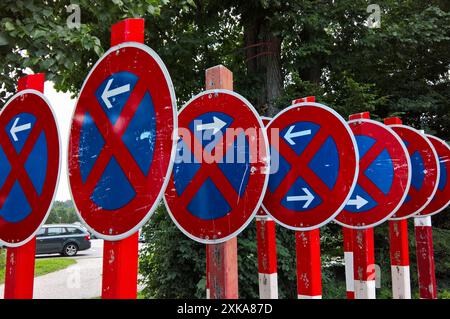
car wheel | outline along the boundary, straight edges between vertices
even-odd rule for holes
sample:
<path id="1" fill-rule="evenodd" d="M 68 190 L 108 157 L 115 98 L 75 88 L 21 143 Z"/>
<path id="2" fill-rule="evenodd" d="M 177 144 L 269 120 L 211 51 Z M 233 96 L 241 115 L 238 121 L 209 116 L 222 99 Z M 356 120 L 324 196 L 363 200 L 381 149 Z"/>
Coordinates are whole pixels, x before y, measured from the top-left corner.
<path id="1" fill-rule="evenodd" d="M 63 249 L 63 255 L 66 256 L 75 256 L 77 254 L 78 250 L 78 246 L 76 244 L 72 243 L 69 243 L 65 245 Z"/>

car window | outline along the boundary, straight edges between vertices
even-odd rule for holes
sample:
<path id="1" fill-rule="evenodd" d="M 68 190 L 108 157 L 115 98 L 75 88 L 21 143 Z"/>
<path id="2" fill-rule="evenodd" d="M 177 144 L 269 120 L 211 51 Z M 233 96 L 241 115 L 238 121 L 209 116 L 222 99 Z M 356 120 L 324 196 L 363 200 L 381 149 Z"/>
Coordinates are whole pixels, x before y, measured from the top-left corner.
<path id="1" fill-rule="evenodd" d="M 67 234 L 73 235 L 78 234 L 83 234 L 83 233 L 80 229 L 73 227 L 67 227 Z"/>
<path id="2" fill-rule="evenodd" d="M 43 228 L 40 228 L 42 229 L 39 229 L 36 235 L 37 237 L 41 237 L 45 235 L 45 230 L 47 229 Z"/>
<path id="3" fill-rule="evenodd" d="M 57 236 L 62 234 L 63 233 L 63 229 L 60 227 L 51 227 L 47 228 L 47 236 Z"/>

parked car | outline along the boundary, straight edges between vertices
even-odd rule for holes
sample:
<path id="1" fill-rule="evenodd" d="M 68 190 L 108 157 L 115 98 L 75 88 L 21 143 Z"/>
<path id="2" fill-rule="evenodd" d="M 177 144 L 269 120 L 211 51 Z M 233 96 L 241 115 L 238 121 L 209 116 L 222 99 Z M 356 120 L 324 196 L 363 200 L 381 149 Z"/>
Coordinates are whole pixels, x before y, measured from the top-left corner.
<path id="1" fill-rule="evenodd" d="M 44 225 L 38 232 L 36 236 L 36 254 L 46 254 L 59 253 L 65 256 L 75 256 L 78 251 L 86 250 L 91 248 L 90 235 L 86 230 L 79 226 L 72 224 L 52 224 L 48 225 Z"/>

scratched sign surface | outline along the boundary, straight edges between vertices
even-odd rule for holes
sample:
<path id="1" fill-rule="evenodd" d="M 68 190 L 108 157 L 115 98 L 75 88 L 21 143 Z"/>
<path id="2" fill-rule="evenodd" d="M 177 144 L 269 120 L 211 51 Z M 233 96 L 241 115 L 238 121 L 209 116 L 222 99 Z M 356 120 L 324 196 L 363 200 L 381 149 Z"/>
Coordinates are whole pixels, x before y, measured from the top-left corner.
<path id="1" fill-rule="evenodd" d="M 50 104 L 40 92 L 33 90 L 24 90 L 12 97 L 5 106 L 0 115 L 0 243 L 12 247 L 19 246 L 30 240 L 44 222 L 49 211 L 53 200 L 59 175 L 60 161 L 60 144 L 57 126 Z"/>
<path id="2" fill-rule="evenodd" d="M 391 218 L 395 220 L 405 219 L 411 217 L 420 212 L 431 202 L 438 188 L 440 169 L 438 156 L 433 145 L 423 133 L 411 127 L 404 125 L 390 125 L 391 128 L 399 135 L 407 149 L 410 158 L 411 168 L 411 183 L 405 200 L 403 204 Z"/>
<path id="3" fill-rule="evenodd" d="M 450 205 L 450 200 L 450 148 L 448 144 L 443 140 L 431 135 L 426 135 L 427 139 L 431 142 L 435 149 L 439 160 L 440 169 L 439 180 L 437 190 L 431 202 L 427 205 L 425 209 L 418 214 L 421 216 L 431 216 L 440 212 Z"/>
<path id="4" fill-rule="evenodd" d="M 367 119 L 359 119 L 348 122 L 357 141 L 360 160 L 359 164 L 360 168 L 357 185 L 344 209 L 336 218 L 336 222 L 349 228 L 364 229 L 373 227 L 380 224 L 394 214 L 398 210 L 405 199 L 410 185 L 411 177 L 411 167 L 407 150 L 399 136 L 387 126 L 378 122 Z"/>
<path id="5" fill-rule="evenodd" d="M 254 217 L 260 205 L 267 185 L 268 161 L 268 144 L 263 124 L 256 111 L 247 100 L 232 91 L 220 90 L 203 91 L 184 106 L 179 115 L 179 138 L 174 168 L 165 195 L 166 206 L 173 220 L 180 230 L 193 240 L 204 243 L 219 243 L 238 235 Z"/>
<path id="6" fill-rule="evenodd" d="M 310 230 L 318 228 L 332 220 L 343 208 L 355 186 L 358 172 L 358 158 L 356 142 L 349 126 L 341 116 L 329 107 L 317 103 L 307 102 L 294 105 L 282 111 L 269 123 L 267 130 L 270 143 L 271 169 L 267 191 L 263 203 L 263 207 L 267 213 L 283 226 L 295 230 Z"/>
<path id="7" fill-rule="evenodd" d="M 80 216 L 85 223 L 98 237 L 110 240 L 122 239 L 137 231 L 148 219 L 155 208 L 162 194 L 172 167 L 175 145 L 172 137 L 176 128 L 176 114 L 175 95 L 170 77 L 163 63 L 154 51 L 144 45 L 135 42 L 113 47 L 97 62 L 86 79 L 80 94 L 73 117 L 69 143 L 69 179 L 73 198 Z"/>

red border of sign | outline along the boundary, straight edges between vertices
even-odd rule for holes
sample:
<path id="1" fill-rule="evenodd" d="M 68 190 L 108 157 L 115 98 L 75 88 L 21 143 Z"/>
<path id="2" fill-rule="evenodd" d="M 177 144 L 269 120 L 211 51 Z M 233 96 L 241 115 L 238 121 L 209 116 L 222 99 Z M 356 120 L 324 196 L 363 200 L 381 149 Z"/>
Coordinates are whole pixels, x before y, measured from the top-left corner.
<path id="1" fill-rule="evenodd" d="M 388 126 L 373 120 L 367 119 L 356 119 L 348 122 L 355 136 L 356 134 L 355 130 L 361 130 L 361 124 L 365 124 L 370 125 L 370 131 L 365 127 L 364 135 L 374 138 L 378 141 L 360 160 L 360 167 L 358 179 L 358 184 L 362 186 L 366 192 L 373 196 L 377 194 L 379 205 L 369 211 L 353 213 L 344 209 L 335 219 L 336 223 L 348 228 L 357 229 L 367 229 L 379 225 L 390 218 L 400 208 L 407 196 L 411 181 L 411 165 L 407 149 L 399 136 Z M 397 167 L 394 166 L 394 178 L 390 194 L 384 195 L 364 174 L 365 170 L 385 148 L 388 151 L 392 159 L 395 159 Z M 385 146 L 386 138 L 390 133 L 392 136 L 391 142 L 396 141 L 398 146 L 401 150 L 396 153 L 402 153 L 403 159 L 393 155 Z M 394 193 L 402 192 L 401 197 Z M 378 212 L 383 209 L 383 212 Z M 391 145 L 391 152 L 393 147 Z"/>
<path id="2" fill-rule="evenodd" d="M 53 110 L 49 101 L 41 92 L 31 89 L 27 89 L 19 92 L 9 99 L 0 114 L 0 138 L 1 144 L 7 157 L 14 156 L 13 164 L 10 159 L 11 171 L 0 192 L 0 198 L 6 198 L 16 178 L 10 179 L 15 170 L 19 170 L 17 180 L 20 180 L 21 186 L 33 211 L 25 219 L 17 223 L 9 223 L 0 218 L 0 243 L 8 247 L 18 247 L 30 241 L 44 223 L 50 212 L 59 180 L 61 157 L 61 146 L 58 127 Z M 36 193 L 31 181 L 23 166 L 37 139 L 43 130 L 45 133 L 48 153 L 47 172 L 44 185 L 40 196 Z M 17 154 L 5 130 L 6 125 L 10 122 L 13 117 L 22 112 L 33 114 L 36 118 L 36 122 L 31 131 L 24 146 L 19 154 Z M 4 191 L 5 185 L 8 191 Z M 22 159 L 24 153 L 26 157 Z M 12 179 L 12 183 L 7 181 Z M 28 196 L 32 197 L 31 201 Z"/>
<path id="3" fill-rule="evenodd" d="M 234 121 L 229 128 L 249 128 L 254 127 L 260 131 L 265 143 L 264 154 L 259 153 L 258 162 L 250 165 L 257 171 L 265 171 L 267 174 L 260 174 L 250 175 L 245 193 L 246 201 L 240 201 L 228 214 L 223 217 L 212 220 L 204 220 L 192 215 L 186 208 L 189 202 L 180 200 L 184 195 L 191 196 L 193 192 L 183 192 L 182 196 L 178 197 L 176 192 L 172 173 L 164 198 L 166 207 L 172 220 L 185 235 L 198 242 L 208 244 L 215 244 L 224 242 L 236 236 L 246 228 L 248 224 L 252 221 L 261 205 L 268 183 L 269 161 L 263 162 L 264 158 L 268 159 L 269 147 L 263 123 L 254 107 L 242 96 L 232 91 L 222 89 L 206 90 L 194 97 L 183 106 L 179 113 L 179 127 L 188 128 L 190 121 L 207 112 L 222 112 L 228 114 L 236 112 L 236 108 L 229 108 L 232 103 L 240 103 L 245 113 Z M 204 100 L 220 96 L 225 97 L 221 104 L 213 105 L 213 110 L 207 109 Z M 205 168 L 223 176 L 215 163 L 209 164 L 204 164 Z M 233 188 L 227 187 L 225 180 L 220 189 L 228 196 L 226 191 L 235 192 Z M 249 191 L 257 194 L 254 203 L 248 203 Z M 191 132 L 192 143 L 197 144 L 198 142 Z M 264 181 L 255 178 L 259 176 L 264 176 Z M 233 146 L 227 140 L 227 147 Z M 199 176 L 200 169 L 195 176 Z M 224 142 L 220 139 L 219 144 Z M 189 118 L 183 115 L 188 114 Z M 201 181 L 202 177 L 196 180 Z"/>
<path id="4" fill-rule="evenodd" d="M 411 183 L 408 193 L 412 198 L 408 203 L 404 203 L 394 215 L 389 219 L 394 220 L 399 220 L 411 217 L 422 211 L 430 202 L 434 196 L 437 190 L 440 173 L 439 167 L 439 163 L 436 151 L 430 141 L 419 131 L 411 127 L 404 125 L 397 124 L 393 125 L 389 125 L 401 138 L 404 133 L 414 136 L 419 139 L 419 146 L 426 147 L 430 149 L 435 159 L 426 161 L 424 157 L 426 169 L 432 169 L 428 166 L 434 164 L 436 167 L 436 178 L 434 182 L 429 180 L 429 174 L 425 174 L 425 179 L 423 183 L 434 184 L 434 186 L 429 185 L 424 187 L 434 187 L 431 193 L 424 195 L 422 189 L 420 192 L 416 191 Z M 412 203 L 417 200 L 419 194 L 425 198 L 420 201 L 423 203 L 415 204 L 416 208 L 412 208 Z M 406 146 L 409 155 L 417 149 L 411 150 L 411 146 Z M 413 209 L 416 210 L 409 214 L 408 211 Z"/>
<path id="5" fill-rule="evenodd" d="M 274 117 L 267 127 L 270 142 L 277 138 L 279 141 L 279 147 L 285 150 L 280 153 L 288 153 L 293 160 L 299 158 L 283 139 L 278 136 L 280 130 L 274 133 L 270 129 L 274 124 L 279 121 L 283 122 L 283 128 L 300 121 L 306 121 L 318 123 L 324 123 L 325 120 L 330 126 L 326 129 L 321 129 L 319 133 L 300 156 L 301 165 L 296 161 L 295 170 L 311 171 L 307 165 L 315 153 L 317 147 L 322 144 L 329 135 L 332 130 L 336 129 L 337 125 L 342 125 L 348 136 L 339 135 L 340 141 L 335 140 L 338 148 L 343 147 L 341 142 L 344 138 L 351 142 L 353 158 L 345 157 L 346 163 L 350 165 L 354 164 L 355 169 L 342 173 L 341 168 L 334 190 L 328 190 L 327 186 L 313 173 L 310 173 L 310 177 L 313 181 L 322 185 L 321 191 L 314 189 L 317 194 L 326 189 L 328 194 L 320 194 L 322 199 L 327 198 L 333 199 L 325 205 L 329 211 L 324 213 L 324 205 L 322 204 L 315 208 L 308 211 L 300 212 L 290 210 L 279 204 L 281 198 L 274 198 L 268 187 L 263 203 L 263 209 L 278 223 L 286 228 L 298 231 L 307 231 L 319 228 L 331 221 L 341 212 L 356 187 L 359 169 L 359 155 L 357 151 L 357 144 L 353 134 L 348 124 L 336 111 L 322 104 L 310 102 L 305 102 L 292 105 L 279 113 Z M 340 198 L 336 198 L 335 192 L 342 192 Z M 342 190 L 342 187 L 336 185 L 345 184 L 347 190 Z M 318 216 L 322 216 L 321 220 L 317 220 Z M 289 161 L 285 154 L 282 155 Z M 272 133 L 277 135 L 272 137 Z M 283 180 L 288 180 L 286 176 Z M 342 157 L 340 163 L 342 166 Z M 301 157 L 306 157 L 306 160 Z M 291 169 L 288 175 L 292 170 L 292 164 Z"/>
<path id="6" fill-rule="evenodd" d="M 450 146 L 443 140 L 434 136 L 430 135 L 425 135 L 430 141 L 433 145 L 440 159 L 441 155 L 446 159 L 445 162 L 447 173 L 447 182 L 443 191 L 440 191 L 438 188 L 433 198 L 427 207 L 417 215 L 421 217 L 428 216 L 432 216 L 440 212 L 450 205 Z M 447 153 L 446 156 L 442 154 Z"/>
<path id="7" fill-rule="evenodd" d="M 94 233 L 97 237 L 112 241 L 124 239 L 139 230 L 151 216 L 164 192 L 172 169 L 176 148 L 177 123 L 175 94 L 170 76 L 163 62 L 153 50 L 144 44 L 133 42 L 125 42 L 110 48 L 96 63 L 86 78 L 81 90 L 73 115 L 68 149 L 69 153 L 68 160 L 69 186 L 79 217 L 90 231 Z M 121 71 L 128 71 L 138 75 L 140 79 L 132 92 L 151 92 L 157 118 L 157 133 L 162 129 L 171 132 L 166 134 L 157 134 L 156 146 L 150 170 L 146 177 L 139 169 L 129 151 L 124 145 L 120 137 L 124 132 L 142 96 L 131 94 L 116 124 L 112 126 L 108 118 L 95 98 L 94 92 L 105 79 L 112 74 Z M 132 170 L 133 174 L 129 174 L 130 182 L 134 187 L 137 194 L 127 205 L 115 210 L 104 210 L 97 206 L 90 198 L 91 194 L 109 159 L 113 152 L 119 163 L 127 163 L 127 171 Z M 98 120 L 97 125 L 107 145 L 112 144 L 111 147 L 104 147 L 97 160 L 86 183 L 82 183 L 79 165 L 77 158 L 81 125 L 87 110 Z M 171 107 L 171 112 L 162 112 L 167 107 Z M 108 130 L 114 130 L 116 134 L 108 134 Z M 107 140 L 104 135 L 116 137 Z M 93 109 L 90 105 L 97 105 L 97 110 Z M 142 191 L 136 191 L 137 184 Z"/>

